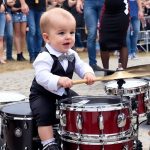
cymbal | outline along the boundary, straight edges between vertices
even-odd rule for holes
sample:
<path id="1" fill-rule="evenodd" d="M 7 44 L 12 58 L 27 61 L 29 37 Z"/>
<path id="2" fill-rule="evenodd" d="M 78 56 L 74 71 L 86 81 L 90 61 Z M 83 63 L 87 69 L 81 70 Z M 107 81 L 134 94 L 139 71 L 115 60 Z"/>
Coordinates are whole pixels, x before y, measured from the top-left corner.
<path id="1" fill-rule="evenodd" d="M 126 72 L 128 71 L 121 70 L 119 71 L 117 71 L 111 75 L 101 77 L 97 77 L 96 76 L 95 81 L 107 81 L 114 80 L 125 79 L 130 78 L 143 77 L 150 76 L 150 72 L 144 73 L 135 73 L 137 74 Z M 80 79 L 82 80 L 74 80 L 73 82 L 74 86 L 75 84 L 79 84 L 86 83 L 86 80 L 84 79 Z"/>
<path id="2" fill-rule="evenodd" d="M 124 70 L 127 71 L 131 73 L 142 73 L 142 72 L 144 73 L 148 72 L 146 73 L 150 72 L 150 64 L 144 64 L 146 65 L 141 65 L 129 67 Z"/>
<path id="3" fill-rule="evenodd" d="M 105 81 L 113 80 L 124 79 L 129 78 L 142 77 L 149 76 L 150 74 L 150 72 L 148 72 L 142 73 L 144 72 L 138 73 L 140 72 L 136 73 L 133 73 L 122 70 L 123 71 L 117 71 L 111 75 L 105 76 L 104 76 L 102 80 Z"/>

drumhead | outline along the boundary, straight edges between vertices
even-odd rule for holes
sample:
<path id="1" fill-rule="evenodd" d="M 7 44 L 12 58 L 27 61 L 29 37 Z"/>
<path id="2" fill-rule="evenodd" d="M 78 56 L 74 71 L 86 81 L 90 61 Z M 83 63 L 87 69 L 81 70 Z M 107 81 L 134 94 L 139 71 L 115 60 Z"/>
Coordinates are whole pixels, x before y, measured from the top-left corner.
<path id="1" fill-rule="evenodd" d="M 2 116 L 6 116 L 7 118 L 7 116 L 12 117 L 10 116 L 15 117 L 13 116 L 18 117 L 22 117 L 26 116 L 31 117 L 32 115 L 31 110 L 29 104 L 29 102 L 16 102 L 18 103 L 14 103 L 8 104 L 6 105 L 1 108 L 0 112 Z"/>
<path id="2" fill-rule="evenodd" d="M 148 82 L 144 80 L 140 79 L 124 79 L 125 83 L 125 84 L 122 85 L 122 90 L 124 91 L 123 94 L 132 95 L 132 94 L 145 93 L 146 90 L 148 90 Z M 110 81 L 105 84 L 105 87 L 106 93 L 111 94 L 117 94 L 118 89 L 118 85 L 116 80 L 112 81 Z"/>
<path id="3" fill-rule="evenodd" d="M 16 92 L 12 91 L 0 91 L 0 103 L 16 102 L 18 101 L 25 100 L 27 97 L 26 96 Z"/>
<path id="4" fill-rule="evenodd" d="M 125 79 L 124 82 L 125 80 L 125 85 L 124 83 L 122 87 L 125 89 L 128 89 L 133 88 L 131 89 L 135 88 L 149 84 L 144 80 L 140 79 Z M 118 88 L 118 85 L 116 80 L 108 82 L 105 84 L 106 87 L 111 88 Z"/>
<path id="5" fill-rule="evenodd" d="M 81 111 L 79 110 L 81 107 L 82 111 L 85 107 L 85 110 L 90 111 L 90 108 L 94 109 L 96 112 L 99 108 L 104 111 L 105 111 L 105 109 L 109 110 L 110 109 L 114 109 L 114 107 L 118 107 L 118 109 L 120 109 L 119 106 L 128 105 L 129 105 L 129 101 L 124 97 L 121 98 L 120 96 L 112 96 L 106 95 L 104 96 L 75 96 L 71 98 L 68 98 L 61 100 L 60 104 L 60 108 L 62 109 L 66 109 L 71 108 L 78 110 L 76 111 Z"/>

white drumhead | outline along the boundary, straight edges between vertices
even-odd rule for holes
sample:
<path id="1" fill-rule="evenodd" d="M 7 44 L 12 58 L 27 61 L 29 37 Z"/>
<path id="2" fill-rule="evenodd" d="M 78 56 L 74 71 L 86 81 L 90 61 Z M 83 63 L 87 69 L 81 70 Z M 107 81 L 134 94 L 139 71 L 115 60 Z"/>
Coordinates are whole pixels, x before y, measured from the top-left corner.
<path id="1" fill-rule="evenodd" d="M 141 87 L 148 84 L 147 81 L 140 79 L 124 79 L 125 82 L 126 83 L 121 86 L 125 89 L 133 89 L 139 87 Z M 116 88 L 117 90 L 118 86 L 117 81 L 115 80 L 113 81 L 108 82 L 105 84 L 106 88 L 111 88 L 109 89 L 113 88 Z"/>
<path id="2" fill-rule="evenodd" d="M 27 97 L 25 95 L 18 93 L 14 91 L 0 91 L 0 103 L 4 103 L 13 102 L 25 100 Z"/>

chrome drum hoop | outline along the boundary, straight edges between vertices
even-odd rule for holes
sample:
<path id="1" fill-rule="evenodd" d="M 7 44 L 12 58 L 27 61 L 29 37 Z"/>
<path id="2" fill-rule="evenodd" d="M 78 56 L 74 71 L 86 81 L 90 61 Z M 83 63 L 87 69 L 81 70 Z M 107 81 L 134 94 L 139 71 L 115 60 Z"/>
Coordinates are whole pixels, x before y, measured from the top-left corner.
<path id="1" fill-rule="evenodd" d="M 83 142 L 87 142 L 89 141 L 95 143 L 99 143 L 101 140 L 101 142 L 103 141 L 104 143 L 108 143 L 118 141 L 122 141 L 128 139 L 133 136 L 134 136 L 134 133 L 133 128 L 131 128 L 128 130 L 123 132 L 112 134 L 100 134 L 102 135 L 94 134 L 83 134 L 68 132 L 64 132 L 62 133 L 61 131 L 59 132 L 61 136 L 61 137 L 74 140 L 75 141 L 79 141 L 85 143 Z"/>
<path id="2" fill-rule="evenodd" d="M 91 112 L 99 112 L 108 111 L 121 110 L 125 108 L 129 108 L 130 106 L 130 102 L 128 101 L 123 101 L 122 103 L 114 104 L 104 105 L 102 104 L 96 107 L 91 105 L 92 106 L 87 106 L 85 105 L 81 106 L 70 104 L 60 104 L 60 110 L 72 111 Z"/>
<path id="3" fill-rule="evenodd" d="M 132 87 L 126 88 L 128 87 L 124 88 L 124 86 L 122 89 L 118 89 L 117 86 L 113 87 L 110 87 L 109 85 L 117 81 L 111 81 L 106 83 L 105 86 L 105 90 L 106 94 L 111 95 L 119 95 L 119 93 L 122 93 L 124 97 L 125 96 L 132 96 L 143 93 L 147 92 L 149 89 L 149 83 L 147 81 L 138 79 L 132 80 L 134 79 L 128 79 L 124 81 L 133 81 L 131 80 L 135 81 L 138 80 L 136 81 L 140 81 L 144 83 L 144 85 L 140 85 L 136 87 Z"/>
<path id="4" fill-rule="evenodd" d="M 132 137 L 121 139 L 123 140 L 115 141 L 106 142 L 108 141 L 104 142 L 105 141 L 98 141 L 96 142 L 92 141 L 88 140 L 90 141 L 75 140 L 74 140 L 70 138 L 68 139 L 64 137 L 61 137 L 61 140 L 71 143 L 79 144 L 90 145 L 107 145 L 118 144 L 128 142 L 135 139 L 135 136 L 130 136 Z"/>

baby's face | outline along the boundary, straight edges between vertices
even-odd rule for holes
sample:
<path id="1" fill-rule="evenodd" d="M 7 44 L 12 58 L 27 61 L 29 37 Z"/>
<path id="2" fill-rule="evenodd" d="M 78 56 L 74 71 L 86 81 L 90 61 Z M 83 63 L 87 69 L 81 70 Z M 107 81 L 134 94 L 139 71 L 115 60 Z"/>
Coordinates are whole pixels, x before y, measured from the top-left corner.
<path id="1" fill-rule="evenodd" d="M 52 26 L 49 27 L 48 41 L 47 42 L 56 50 L 60 52 L 65 53 L 71 48 L 74 46 L 75 40 L 75 33 L 76 25 L 75 20 L 71 19 L 73 20 L 59 19 L 61 20 L 55 20 L 55 21 Z"/>

